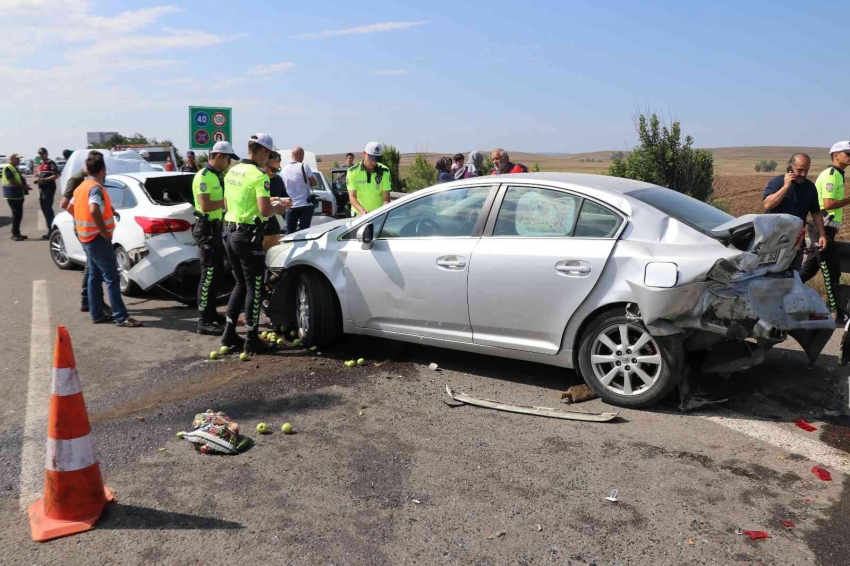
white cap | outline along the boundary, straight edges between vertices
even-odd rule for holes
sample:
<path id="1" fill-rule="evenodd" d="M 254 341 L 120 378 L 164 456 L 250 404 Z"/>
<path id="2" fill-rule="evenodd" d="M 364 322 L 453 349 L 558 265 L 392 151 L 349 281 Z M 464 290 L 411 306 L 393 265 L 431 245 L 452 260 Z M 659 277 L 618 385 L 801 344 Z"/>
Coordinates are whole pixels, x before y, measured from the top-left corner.
<path id="1" fill-rule="evenodd" d="M 228 155 L 233 159 L 238 160 L 239 158 L 234 152 L 232 146 L 230 142 L 224 141 L 220 141 L 215 143 L 215 144 L 210 152 L 212 154 L 224 154 Z"/>
<path id="2" fill-rule="evenodd" d="M 274 143 L 271 136 L 267 134 L 263 133 L 258 133 L 251 136 L 248 143 L 252 142 L 256 143 L 269 150 L 270 151 L 274 151 Z"/>
<path id="3" fill-rule="evenodd" d="M 850 151 L 850 141 L 841 141 L 834 144 L 830 150 L 830 154 L 847 151 Z"/>
<path id="4" fill-rule="evenodd" d="M 139 153 L 142 158 L 146 159 L 150 157 L 150 155 L 148 151 L 144 149 L 142 149 Z"/>
<path id="5" fill-rule="evenodd" d="M 378 142 L 369 142 L 366 146 L 364 152 L 371 158 L 377 162 L 382 156 L 383 150 L 382 144 Z"/>

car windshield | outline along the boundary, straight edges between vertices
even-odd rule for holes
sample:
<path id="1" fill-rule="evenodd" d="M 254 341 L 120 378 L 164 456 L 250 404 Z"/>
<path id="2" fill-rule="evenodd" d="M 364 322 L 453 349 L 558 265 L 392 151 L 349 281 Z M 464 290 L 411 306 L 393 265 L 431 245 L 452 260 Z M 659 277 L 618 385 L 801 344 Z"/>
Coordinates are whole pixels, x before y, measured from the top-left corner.
<path id="1" fill-rule="evenodd" d="M 313 175 L 317 182 L 317 184 L 314 188 L 314 190 L 325 191 L 327 191 L 327 188 L 324 183 L 322 176 L 317 173 L 314 173 Z"/>
<path id="2" fill-rule="evenodd" d="M 627 194 L 657 209 L 671 217 L 707 235 L 714 228 L 734 219 L 734 217 L 717 208 L 686 195 L 670 189 L 659 187 L 636 190 Z"/>

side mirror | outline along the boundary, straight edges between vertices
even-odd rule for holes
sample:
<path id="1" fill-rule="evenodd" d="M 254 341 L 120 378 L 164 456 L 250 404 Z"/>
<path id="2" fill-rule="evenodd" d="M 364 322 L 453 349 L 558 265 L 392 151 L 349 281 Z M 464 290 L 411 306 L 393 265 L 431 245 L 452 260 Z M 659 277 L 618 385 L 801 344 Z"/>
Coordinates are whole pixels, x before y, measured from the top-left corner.
<path id="1" fill-rule="evenodd" d="M 369 250 L 373 248 L 374 234 L 374 227 L 372 223 L 368 223 L 358 229 L 357 234 L 357 239 L 362 242 L 361 248 L 365 250 Z"/>

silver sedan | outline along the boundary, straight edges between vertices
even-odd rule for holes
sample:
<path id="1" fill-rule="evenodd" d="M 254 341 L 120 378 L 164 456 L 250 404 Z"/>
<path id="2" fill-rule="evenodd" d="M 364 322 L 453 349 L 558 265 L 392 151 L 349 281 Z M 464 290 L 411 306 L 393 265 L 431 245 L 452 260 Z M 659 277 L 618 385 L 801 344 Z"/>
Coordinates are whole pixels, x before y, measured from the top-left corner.
<path id="1" fill-rule="evenodd" d="M 266 256 L 273 284 L 266 311 L 274 324 L 296 329 L 305 345 L 332 343 L 341 333 L 367 335 L 574 368 L 605 401 L 625 407 L 647 407 L 659 401 L 674 389 L 688 365 L 705 373 L 724 375 L 749 368 L 763 361 L 765 351 L 792 335 L 814 362 L 835 327 L 821 298 L 790 269 L 801 240 L 802 221 L 788 215 L 751 215 L 738 218 L 675 191 L 637 181 L 583 174 L 523 174 L 469 179 L 440 185 L 411 194 L 362 217 L 325 224 L 288 236 Z"/>

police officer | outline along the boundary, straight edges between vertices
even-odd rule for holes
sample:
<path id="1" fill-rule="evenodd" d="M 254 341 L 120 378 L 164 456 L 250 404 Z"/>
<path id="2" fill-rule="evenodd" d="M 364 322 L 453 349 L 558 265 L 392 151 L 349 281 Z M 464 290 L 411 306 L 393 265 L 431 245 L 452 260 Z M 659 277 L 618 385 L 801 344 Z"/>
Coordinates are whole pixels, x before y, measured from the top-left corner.
<path id="1" fill-rule="evenodd" d="M 9 156 L 8 161 L 0 171 L 2 174 L 2 187 L 3 197 L 7 202 L 12 212 L 12 240 L 17 241 L 23 241 L 27 239 L 27 236 L 20 234 L 20 228 L 23 216 L 24 201 L 24 197 L 30 190 L 23 180 L 17 168 L 22 157 L 16 153 L 14 153 Z"/>
<path id="2" fill-rule="evenodd" d="M 820 265 L 823 276 L 830 308 L 836 313 L 836 326 L 842 326 L 848 322 L 848 314 L 845 310 L 846 305 L 838 305 L 835 296 L 835 286 L 839 284 L 841 274 L 836 247 L 833 243 L 843 221 L 843 208 L 850 203 L 850 198 L 845 198 L 844 179 L 844 173 L 850 162 L 850 141 L 842 141 L 833 145 L 830 151 L 831 165 L 818 176 L 815 184 L 817 188 L 821 208 L 823 213 L 826 232 L 827 246 L 817 254 L 816 260 Z M 803 269 L 803 273 L 812 270 L 813 257 L 807 259 Z"/>
<path id="3" fill-rule="evenodd" d="M 383 151 L 382 145 L 377 142 L 370 142 L 366 147 L 363 153 L 363 161 L 349 169 L 346 175 L 346 183 L 348 191 L 352 216 L 368 213 L 390 202 L 391 182 L 389 168 L 380 162 Z"/>
<path id="4" fill-rule="evenodd" d="M 221 335 L 223 331 L 224 317 L 220 317 L 216 311 L 217 283 L 221 276 L 225 251 L 222 239 L 222 225 L 225 206 L 223 190 L 223 173 L 230 167 L 231 159 L 238 159 L 228 141 L 220 141 L 215 144 L 205 167 L 196 173 L 193 180 L 193 190 L 196 212 L 199 218 L 195 225 L 193 234 L 198 243 L 201 268 L 201 274 L 198 291 L 198 302 L 199 318 L 197 324 L 197 333 L 207 335 Z"/>
<path id="5" fill-rule="evenodd" d="M 270 135 L 259 133 L 250 137 L 248 144 L 248 157 L 230 169 L 225 177 L 225 189 L 227 208 L 225 216 L 226 253 L 231 266 L 235 282 L 227 308 L 225 328 L 221 344 L 231 348 L 239 347 L 241 340 L 234 329 L 239 315 L 244 305 L 247 334 L 243 349 L 247 353 L 265 353 L 273 348 L 258 338 L 262 290 L 265 271 L 265 253 L 262 246 L 266 219 L 274 214 L 284 214 L 287 207 L 286 201 L 270 198 L 270 179 L 263 169 L 275 148 Z"/>

